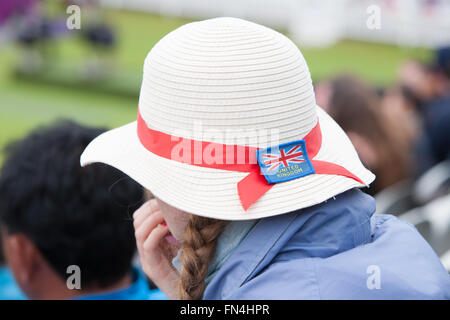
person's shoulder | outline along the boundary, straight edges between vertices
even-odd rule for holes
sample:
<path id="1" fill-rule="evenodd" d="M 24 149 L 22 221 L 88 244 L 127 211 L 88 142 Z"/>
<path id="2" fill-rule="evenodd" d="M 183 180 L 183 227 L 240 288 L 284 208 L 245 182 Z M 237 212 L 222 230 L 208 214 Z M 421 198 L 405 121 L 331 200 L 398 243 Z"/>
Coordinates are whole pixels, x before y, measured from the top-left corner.
<path id="1" fill-rule="evenodd" d="M 11 271 L 7 266 L 0 266 L 0 300 L 22 300 L 26 299 L 25 295 L 21 291 L 19 287 L 15 281 Z"/>
<path id="2" fill-rule="evenodd" d="M 153 289 L 148 292 L 148 300 L 166 300 L 168 299 L 166 295 L 159 289 Z"/>
<path id="3" fill-rule="evenodd" d="M 231 299 L 450 299 L 450 278 L 436 254 L 412 225 L 390 215 L 376 215 L 371 220 L 371 236 L 366 243 L 349 250 L 327 257 L 313 257 L 273 262 L 259 274 L 249 279 L 238 288 L 224 298 Z"/>
<path id="4" fill-rule="evenodd" d="M 389 214 L 378 214 L 371 217 L 371 242 L 374 246 L 379 245 L 384 245 L 386 241 L 390 241 L 392 246 L 398 249 L 402 248 L 407 249 L 403 246 L 411 247 L 412 243 L 416 245 L 416 249 L 420 249 L 434 257 L 437 257 L 433 250 L 415 227 L 414 225 Z M 407 252 L 411 249 L 405 251 Z"/>
<path id="5" fill-rule="evenodd" d="M 437 255 L 414 226 L 391 215 L 376 215 L 371 218 L 371 238 L 367 243 L 352 249 L 324 259 L 316 259 L 315 263 L 322 295 L 332 299 L 450 299 L 450 276 L 441 263 Z"/>

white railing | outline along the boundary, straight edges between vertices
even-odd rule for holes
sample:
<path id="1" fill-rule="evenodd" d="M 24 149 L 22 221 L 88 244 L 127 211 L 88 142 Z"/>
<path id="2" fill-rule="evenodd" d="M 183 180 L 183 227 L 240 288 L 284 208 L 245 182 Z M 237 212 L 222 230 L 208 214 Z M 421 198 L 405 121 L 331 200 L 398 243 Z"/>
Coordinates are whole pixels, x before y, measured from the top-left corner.
<path id="1" fill-rule="evenodd" d="M 151 12 L 164 15 L 202 19 L 220 16 L 234 16 L 265 24 L 277 28 L 287 30 L 291 36 L 304 46 L 328 46 L 343 38 L 389 43 L 405 46 L 412 46 L 433 47 L 450 44 L 450 0 L 437 0 L 432 2 L 424 0 L 273 0 L 142 0 L 101 0 L 105 6 Z M 380 29 L 372 29 L 367 26 L 367 21 L 371 14 L 366 11 L 371 6 L 377 6 L 380 10 Z"/>

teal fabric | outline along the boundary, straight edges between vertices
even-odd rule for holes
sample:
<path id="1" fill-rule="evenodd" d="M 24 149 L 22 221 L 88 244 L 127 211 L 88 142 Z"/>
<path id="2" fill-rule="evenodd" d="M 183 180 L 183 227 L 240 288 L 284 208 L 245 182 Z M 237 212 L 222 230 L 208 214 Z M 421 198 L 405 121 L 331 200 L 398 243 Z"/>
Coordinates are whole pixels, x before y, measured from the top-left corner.
<path id="1" fill-rule="evenodd" d="M 217 241 L 217 246 L 214 254 L 210 262 L 207 277 L 204 281 L 208 284 L 233 250 L 235 248 L 242 242 L 259 220 L 246 220 L 244 221 L 232 221 L 227 224 Z M 176 257 L 172 261 L 172 263 L 179 272 L 181 271 L 181 262 L 180 260 L 181 248 Z"/>
<path id="2" fill-rule="evenodd" d="M 133 266 L 133 283 L 129 286 L 123 289 L 118 290 L 104 293 L 84 295 L 77 298 L 73 300 L 167 300 L 167 298 L 161 290 L 157 289 L 150 289 L 148 285 L 147 280 L 144 273 L 139 269 Z"/>
<path id="3" fill-rule="evenodd" d="M 245 221 L 235 221 L 229 222 L 226 226 L 224 230 L 218 239 L 216 248 L 215 253 L 209 265 L 208 275 L 205 281 L 207 285 L 229 256 L 234 249 L 243 241 L 257 222 L 259 220 L 247 220 Z"/>
<path id="4" fill-rule="evenodd" d="M 133 267 L 132 271 L 133 279 L 133 283 L 129 286 L 122 289 L 104 293 L 84 295 L 76 298 L 75 300 L 167 300 L 167 298 L 161 290 L 157 289 L 150 289 L 147 282 L 145 275 L 140 269 Z M 26 296 L 21 291 L 15 282 L 12 274 L 9 268 L 5 266 L 0 267 L 0 300 L 25 300 Z"/>
<path id="5" fill-rule="evenodd" d="M 19 287 L 16 283 L 12 274 L 10 270 L 7 266 L 2 266 L 0 269 L 0 300 L 25 300 L 26 298 L 24 294 L 21 291 Z"/>

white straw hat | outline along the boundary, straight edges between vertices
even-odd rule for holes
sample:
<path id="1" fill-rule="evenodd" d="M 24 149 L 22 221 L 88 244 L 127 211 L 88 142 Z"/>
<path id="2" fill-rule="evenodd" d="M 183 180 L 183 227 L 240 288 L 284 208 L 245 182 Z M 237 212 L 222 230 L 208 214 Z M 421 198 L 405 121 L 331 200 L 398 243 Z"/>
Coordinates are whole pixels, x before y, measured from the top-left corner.
<path id="1" fill-rule="evenodd" d="M 344 132 L 316 103 L 310 73 L 300 50 L 284 35 L 263 26 L 236 18 L 217 18 L 187 24 L 169 33 L 154 46 L 145 60 L 139 103 L 138 121 L 104 133 L 92 141 L 81 156 L 82 166 L 96 162 L 106 163 L 123 171 L 165 202 L 188 213 L 225 220 L 255 219 L 285 213 L 317 204 L 351 188 L 366 186 L 374 180 L 375 176 L 362 165 L 352 144 Z M 180 142 L 176 137 L 197 141 L 212 142 L 214 146 L 241 145 L 254 156 L 257 148 L 258 164 L 208 165 L 204 161 L 184 161 L 168 155 L 168 148 Z M 304 154 L 288 163 L 280 158 L 275 166 L 266 160 L 283 150 L 292 155 L 295 150 L 301 150 Z M 279 182 L 271 183 L 263 176 L 248 178 L 254 168 L 261 169 L 269 179 L 268 170 L 281 171 Z M 290 145 L 282 146 L 296 141 L 299 146 Z M 301 167 L 295 166 L 295 161 L 301 162 Z M 179 155 L 187 155 L 185 148 Z M 260 151 L 275 146 L 274 150 Z M 217 155 L 219 148 L 210 154 Z"/>

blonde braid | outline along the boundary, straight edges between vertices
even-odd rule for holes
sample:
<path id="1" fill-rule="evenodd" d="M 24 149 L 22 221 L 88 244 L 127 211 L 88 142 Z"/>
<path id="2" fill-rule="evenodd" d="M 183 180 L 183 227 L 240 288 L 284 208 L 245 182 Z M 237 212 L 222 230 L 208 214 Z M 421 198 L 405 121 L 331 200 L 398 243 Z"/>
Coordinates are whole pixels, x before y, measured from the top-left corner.
<path id="1" fill-rule="evenodd" d="M 180 275 L 179 298 L 183 300 L 195 300 L 202 299 L 203 293 L 205 289 L 205 279 L 207 275 L 210 260 L 215 251 L 217 240 L 226 222 L 221 220 L 206 218 L 194 215 L 191 215 L 184 236 L 182 251 L 180 258 L 182 265 Z"/>

